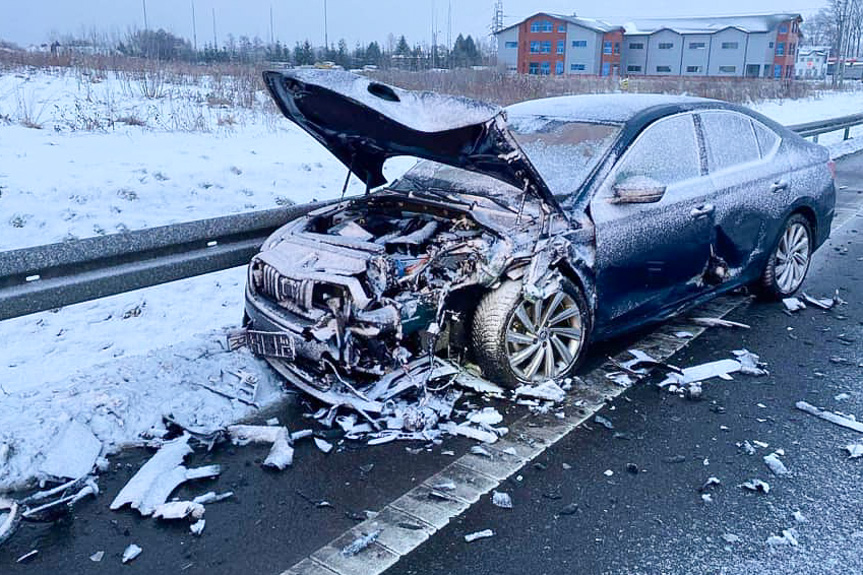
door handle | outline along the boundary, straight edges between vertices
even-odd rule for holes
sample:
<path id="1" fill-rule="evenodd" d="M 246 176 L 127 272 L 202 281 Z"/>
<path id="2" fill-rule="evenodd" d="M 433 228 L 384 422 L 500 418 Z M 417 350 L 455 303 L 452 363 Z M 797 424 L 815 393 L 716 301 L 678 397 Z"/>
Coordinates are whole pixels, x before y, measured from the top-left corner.
<path id="1" fill-rule="evenodd" d="M 690 213 L 691 217 L 697 220 L 702 219 L 708 217 L 714 213 L 715 207 L 711 204 L 705 204 L 692 209 Z"/>
<path id="2" fill-rule="evenodd" d="M 789 186 L 788 182 L 784 180 L 780 180 L 770 185 L 770 192 L 775 193 L 788 190 Z"/>

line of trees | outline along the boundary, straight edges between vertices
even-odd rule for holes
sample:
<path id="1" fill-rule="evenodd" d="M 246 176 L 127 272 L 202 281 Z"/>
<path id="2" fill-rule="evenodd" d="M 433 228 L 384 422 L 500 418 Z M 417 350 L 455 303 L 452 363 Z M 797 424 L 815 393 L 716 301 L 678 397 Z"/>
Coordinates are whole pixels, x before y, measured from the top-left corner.
<path id="1" fill-rule="evenodd" d="M 116 52 L 127 56 L 166 61 L 255 63 L 264 61 L 279 62 L 299 66 L 320 64 L 326 62 L 348 69 L 370 66 L 423 70 L 435 68 L 455 68 L 488 65 L 493 57 L 490 49 L 468 36 L 458 35 L 452 47 L 410 44 L 404 35 L 397 38 L 391 34 L 384 46 L 375 41 L 366 44 L 358 43 L 351 49 L 343 38 L 330 46 L 315 46 L 308 40 L 291 45 L 280 42 L 266 43 L 257 37 L 227 35 L 225 42 L 220 46 L 208 42 L 196 50 L 189 40 L 162 29 L 154 30 L 135 30 L 119 40 L 96 39 L 96 35 L 86 39 L 66 37 L 59 40 L 51 49 L 93 52 Z"/>

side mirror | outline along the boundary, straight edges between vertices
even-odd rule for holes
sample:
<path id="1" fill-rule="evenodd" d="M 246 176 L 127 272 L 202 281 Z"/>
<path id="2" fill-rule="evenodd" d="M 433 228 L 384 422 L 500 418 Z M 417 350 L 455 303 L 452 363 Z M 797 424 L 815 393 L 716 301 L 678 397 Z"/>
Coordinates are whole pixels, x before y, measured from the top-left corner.
<path id="1" fill-rule="evenodd" d="M 666 186 L 657 181 L 652 178 L 645 176 L 632 176 L 626 178 L 622 181 L 613 185 L 613 196 L 612 203 L 619 204 L 629 204 L 652 203 L 659 202 L 665 194 Z"/>

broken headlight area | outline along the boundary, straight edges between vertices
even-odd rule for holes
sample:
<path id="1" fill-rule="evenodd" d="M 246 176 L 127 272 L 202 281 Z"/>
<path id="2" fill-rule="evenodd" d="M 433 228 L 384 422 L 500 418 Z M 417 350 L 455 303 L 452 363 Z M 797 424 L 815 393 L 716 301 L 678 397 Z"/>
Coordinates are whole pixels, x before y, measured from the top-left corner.
<path id="1" fill-rule="evenodd" d="M 293 361 L 311 373 L 378 378 L 431 351 L 458 358 L 464 357 L 464 341 L 453 347 L 452 335 L 464 336 L 460 327 L 449 325 L 460 319 L 458 299 L 465 298 L 470 287 L 491 285 L 499 277 L 510 251 L 506 241 L 481 226 L 462 212 L 421 202 L 407 201 L 403 196 L 359 200 L 342 207 L 323 209 L 282 229 L 253 260 L 249 268 L 247 312 L 251 319 L 249 330 L 234 343 L 247 343 L 252 351 L 265 357 Z"/>

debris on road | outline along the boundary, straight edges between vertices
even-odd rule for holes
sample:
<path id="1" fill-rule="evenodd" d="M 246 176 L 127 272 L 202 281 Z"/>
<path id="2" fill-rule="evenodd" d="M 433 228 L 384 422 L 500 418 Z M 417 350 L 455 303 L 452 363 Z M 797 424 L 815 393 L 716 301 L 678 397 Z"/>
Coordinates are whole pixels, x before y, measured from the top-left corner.
<path id="1" fill-rule="evenodd" d="M 702 318 L 691 318 L 691 321 L 695 324 L 704 327 L 722 327 L 729 328 L 752 329 L 749 325 L 741 323 L 718 318 L 700 317 Z"/>
<path id="2" fill-rule="evenodd" d="M 18 503 L 10 499 L 0 497 L 0 545 L 2 545 L 16 530 L 20 522 L 20 508 Z"/>
<path id="3" fill-rule="evenodd" d="M 741 487 L 750 491 L 757 492 L 761 492 L 765 494 L 768 494 L 770 490 L 770 485 L 766 482 L 762 480 L 758 479 L 751 479 L 751 480 L 744 482 Z"/>
<path id="4" fill-rule="evenodd" d="M 838 414 L 821 410 L 804 401 L 798 401 L 794 406 L 800 410 L 825 420 L 839 426 L 863 433 L 863 423 L 838 415 Z"/>
<path id="5" fill-rule="evenodd" d="M 742 349 L 732 351 L 741 365 L 740 372 L 746 375 L 760 376 L 769 375 L 769 372 L 765 369 L 766 364 L 760 361 L 760 357 L 746 349 Z"/>
<path id="6" fill-rule="evenodd" d="M 494 491 L 492 497 L 492 503 L 497 507 L 505 509 L 513 509 L 513 503 L 510 495 L 504 492 Z"/>
<path id="7" fill-rule="evenodd" d="M 36 549 L 34 549 L 29 552 L 19 557 L 16 561 L 16 563 L 24 563 L 26 562 L 38 554 L 40 552 Z"/>
<path id="8" fill-rule="evenodd" d="M 806 305 L 799 299 L 795 297 L 790 297 L 782 300 L 782 302 L 788 312 L 793 313 L 802 310 L 806 309 Z"/>
<path id="9" fill-rule="evenodd" d="M 859 443 L 852 443 L 845 446 L 844 448 L 849 454 L 848 459 L 855 459 L 863 457 L 863 444 Z"/>
<path id="10" fill-rule="evenodd" d="M 123 564 L 133 561 L 135 559 L 142 553 L 143 549 L 137 545 L 133 543 L 128 546 L 124 551 L 121 560 Z"/>
<path id="11" fill-rule="evenodd" d="M 717 486 L 721 484 L 721 482 L 718 478 L 711 476 L 698 488 L 698 492 L 702 493 L 714 486 Z"/>
<path id="12" fill-rule="evenodd" d="M 660 387 L 671 385 L 683 386 L 693 383 L 700 382 L 717 377 L 728 380 L 731 373 L 735 373 L 741 370 L 742 366 L 740 362 L 735 360 L 726 359 L 684 368 L 681 373 L 669 373 L 665 380 L 660 383 Z"/>
<path id="13" fill-rule="evenodd" d="M 838 289 L 832 298 L 815 298 L 803 292 L 802 295 L 803 299 L 808 303 L 823 310 L 829 310 L 836 306 L 845 302 L 839 297 Z"/>
<path id="14" fill-rule="evenodd" d="M 192 518 L 199 521 L 203 516 L 205 512 L 205 508 L 202 504 L 189 501 L 173 501 L 162 504 L 156 507 L 153 513 L 153 517 L 168 520 L 178 520 Z"/>
<path id="15" fill-rule="evenodd" d="M 792 515 L 796 522 L 799 523 L 804 523 L 808 522 L 808 519 L 799 511 L 794 511 Z"/>
<path id="16" fill-rule="evenodd" d="M 484 530 L 464 535 L 464 538 L 467 543 L 470 543 L 480 539 L 489 538 L 493 537 L 495 534 L 493 530 L 489 529 Z"/>
<path id="17" fill-rule="evenodd" d="M 341 555 L 348 557 L 352 557 L 360 553 L 374 543 L 383 531 L 379 529 L 363 535 L 357 538 L 341 550 Z"/>
<path id="18" fill-rule="evenodd" d="M 293 437 L 285 426 L 264 426 L 234 425 L 227 428 L 228 435 L 233 443 L 240 446 L 252 443 L 268 443 L 272 445 L 271 449 L 262 466 L 282 470 L 292 465 L 294 453 L 293 444 Z"/>
<path id="19" fill-rule="evenodd" d="M 565 516 L 573 515 L 578 512 L 579 508 L 578 504 L 574 503 L 568 504 L 559 511 L 556 515 Z"/>
<path id="20" fill-rule="evenodd" d="M 164 443 L 157 453 L 146 463 L 141 468 L 124 487 L 109 506 L 114 511 L 128 504 L 139 511 L 142 516 L 150 516 L 158 506 L 165 503 L 172 492 L 181 484 L 187 481 L 214 477 L 220 474 L 220 466 L 214 465 L 189 470 L 181 464 L 192 451 L 188 444 L 190 436 L 187 432 L 180 437 Z"/>
<path id="21" fill-rule="evenodd" d="M 193 535 L 197 536 L 201 536 L 206 524 L 206 519 L 200 519 L 194 523 L 190 524 L 190 531 Z"/>
<path id="22" fill-rule="evenodd" d="M 784 464 L 779 458 L 777 452 L 773 453 L 763 457 L 763 461 L 774 475 L 779 476 L 785 476 L 790 474 L 790 472 Z"/>
<path id="23" fill-rule="evenodd" d="M 101 562 L 104 557 L 105 553 L 104 551 L 98 551 L 94 553 L 89 557 L 90 561 L 97 563 Z"/>
<path id="24" fill-rule="evenodd" d="M 772 547 L 783 546 L 798 546 L 798 535 L 795 529 L 791 528 L 782 531 L 782 536 L 772 535 L 767 539 L 767 544 Z"/>
<path id="25" fill-rule="evenodd" d="M 551 401 L 557 403 L 562 402 L 566 396 L 566 392 L 553 381 L 550 380 L 538 385 L 523 385 L 517 388 L 514 393 L 515 397 L 528 397 L 542 400 Z"/>
<path id="26" fill-rule="evenodd" d="M 609 430 L 613 430 L 614 426 L 610 420 L 598 414 L 593 418 L 596 423 Z"/>

